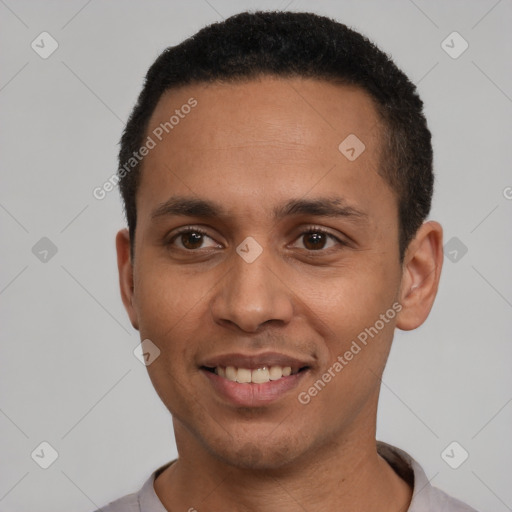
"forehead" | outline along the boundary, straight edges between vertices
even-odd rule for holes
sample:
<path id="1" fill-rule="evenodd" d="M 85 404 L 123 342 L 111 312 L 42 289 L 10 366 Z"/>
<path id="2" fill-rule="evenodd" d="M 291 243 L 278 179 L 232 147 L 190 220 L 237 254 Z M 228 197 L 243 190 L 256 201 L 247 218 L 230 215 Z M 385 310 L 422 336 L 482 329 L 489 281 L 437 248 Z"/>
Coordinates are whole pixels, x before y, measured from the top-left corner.
<path id="1" fill-rule="evenodd" d="M 218 140 L 225 145 L 227 137 L 234 148 L 237 143 L 246 143 L 250 138 L 256 146 L 258 141 L 271 140 L 277 143 L 288 144 L 290 149 L 301 149 L 313 144 L 327 149 L 329 153 L 348 135 L 348 130 L 363 139 L 374 135 L 379 119 L 371 97 L 359 87 L 335 84 L 324 80 L 297 78 L 283 78 L 264 76 L 252 80 L 206 84 L 194 84 L 164 92 L 150 119 L 148 132 L 169 121 L 172 114 L 181 109 L 193 98 L 198 102 L 191 112 L 190 119 L 201 117 L 201 122 L 207 121 L 209 129 L 197 130 L 197 126 L 189 127 L 193 121 L 183 122 L 182 118 L 173 120 L 172 134 L 177 143 L 212 148 Z"/>
<path id="2" fill-rule="evenodd" d="M 237 197 L 251 196 L 266 200 L 270 197 L 285 199 L 285 195 L 299 197 L 316 190 L 323 195 L 337 189 L 343 194 L 368 204 L 372 195 L 382 193 L 387 186 L 379 173 L 380 135 L 381 125 L 372 98 L 360 88 L 313 79 L 264 77 L 240 82 L 189 85 L 164 93 L 150 119 L 146 135 L 154 140 L 155 146 L 144 159 L 139 196 L 150 192 L 153 199 L 162 202 L 172 193 L 207 196 L 215 194 L 217 200 L 231 201 L 236 206 Z M 364 192 L 357 197 L 357 189 Z M 224 191 L 219 198 L 219 189 Z"/>

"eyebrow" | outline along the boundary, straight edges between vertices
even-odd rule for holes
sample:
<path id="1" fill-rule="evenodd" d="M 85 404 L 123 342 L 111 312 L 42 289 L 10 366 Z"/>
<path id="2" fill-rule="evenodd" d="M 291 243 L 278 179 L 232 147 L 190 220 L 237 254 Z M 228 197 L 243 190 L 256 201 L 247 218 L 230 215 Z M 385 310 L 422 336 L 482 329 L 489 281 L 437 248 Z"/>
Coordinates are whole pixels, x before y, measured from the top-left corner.
<path id="1" fill-rule="evenodd" d="M 303 215 L 318 216 L 337 218 L 347 218 L 357 220 L 366 220 L 368 215 L 362 211 L 354 207 L 347 204 L 342 198 L 336 197 L 321 197 L 310 200 L 304 199 L 293 199 L 273 209 L 273 217 L 275 221 L 286 217 Z M 152 212 L 151 217 L 153 219 L 166 216 L 184 216 L 204 218 L 220 218 L 229 216 L 223 206 L 213 201 L 188 197 L 178 196 L 174 196 L 169 199 L 160 205 Z"/>

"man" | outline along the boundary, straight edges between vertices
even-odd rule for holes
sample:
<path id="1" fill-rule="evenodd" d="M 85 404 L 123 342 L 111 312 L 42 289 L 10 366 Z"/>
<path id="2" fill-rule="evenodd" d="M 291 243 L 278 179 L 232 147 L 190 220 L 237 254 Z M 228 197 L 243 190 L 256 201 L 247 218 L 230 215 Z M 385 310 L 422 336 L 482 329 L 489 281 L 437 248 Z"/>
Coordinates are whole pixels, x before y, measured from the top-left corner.
<path id="1" fill-rule="evenodd" d="M 243 13 L 206 28 L 176 47 L 166 49 L 153 65 L 121 140 L 119 179 L 129 227 L 116 238 L 122 298 L 134 329 L 139 329 L 148 372 L 158 394 L 172 415 L 179 458 L 154 471 L 140 491 L 103 507 L 102 511 L 293 511 L 378 510 L 382 512 L 467 511 L 472 509 L 431 486 L 420 466 L 403 451 L 375 440 L 377 408 L 381 379 L 396 328 L 410 330 L 419 327 L 428 316 L 437 291 L 442 263 L 442 227 L 435 221 L 424 222 L 430 210 L 433 182 L 430 135 L 415 87 L 390 59 L 361 35 L 332 20 L 307 13 Z"/>

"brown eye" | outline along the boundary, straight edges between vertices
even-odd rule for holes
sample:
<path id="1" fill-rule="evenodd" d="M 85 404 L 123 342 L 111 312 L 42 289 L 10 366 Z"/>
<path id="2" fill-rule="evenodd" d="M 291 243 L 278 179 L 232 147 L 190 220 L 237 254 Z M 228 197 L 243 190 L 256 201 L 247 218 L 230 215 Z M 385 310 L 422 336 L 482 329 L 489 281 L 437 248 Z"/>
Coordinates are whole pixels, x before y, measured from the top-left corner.
<path id="1" fill-rule="evenodd" d="M 208 239 L 213 242 L 205 248 L 218 247 L 220 246 L 204 231 L 198 228 L 188 227 L 177 232 L 166 244 L 166 245 L 180 249 L 189 251 L 193 251 L 204 248 L 203 245 Z"/>
<path id="2" fill-rule="evenodd" d="M 311 232 L 303 235 L 304 245 L 308 250 L 314 250 L 323 249 L 325 245 L 327 236 L 323 233 L 315 232 Z"/>
<path id="3" fill-rule="evenodd" d="M 332 234 L 320 228 L 315 227 L 301 234 L 298 240 L 302 240 L 303 248 L 309 251 L 320 251 L 324 249 L 329 249 L 337 245 L 345 245 L 343 241 L 342 241 Z M 330 242 L 331 240 L 331 245 L 326 245 Z"/>
<path id="4" fill-rule="evenodd" d="M 179 237 L 182 243 L 185 248 L 190 250 L 199 248 L 201 246 L 203 239 L 202 241 L 204 235 L 200 233 L 194 232 L 189 232 L 187 233 L 182 233 Z"/>

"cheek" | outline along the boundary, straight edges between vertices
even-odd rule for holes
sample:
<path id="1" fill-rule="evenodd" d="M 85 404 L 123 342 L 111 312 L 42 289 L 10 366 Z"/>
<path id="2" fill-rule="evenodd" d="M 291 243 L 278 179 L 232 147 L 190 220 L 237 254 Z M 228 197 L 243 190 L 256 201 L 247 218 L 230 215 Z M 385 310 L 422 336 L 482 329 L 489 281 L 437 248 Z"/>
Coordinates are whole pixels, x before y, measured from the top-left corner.
<path id="1" fill-rule="evenodd" d="M 202 307 L 201 296 L 194 293 L 182 275 L 167 268 L 153 264 L 146 267 L 141 267 L 140 278 L 136 284 L 135 303 L 139 320 L 139 328 L 141 339 L 150 339 L 160 350 L 159 356 L 147 367 L 148 374 L 155 389 L 161 400 L 172 413 L 180 416 L 191 406 L 184 397 L 190 396 L 193 391 L 189 386 L 191 378 L 196 378 L 195 356 L 194 349 L 202 322 L 198 315 Z"/>
<path id="2" fill-rule="evenodd" d="M 355 336 L 345 335 L 338 337 L 328 344 L 329 359 L 310 386 L 302 389 L 298 398 L 300 403 L 311 407 L 315 417 L 330 418 L 331 425 L 338 425 L 341 420 L 349 424 L 353 423 L 363 409 L 367 408 L 370 403 L 377 403 L 380 387 L 380 382 L 390 350 L 393 336 L 394 320 L 390 319 L 388 324 L 381 320 L 373 321 L 366 327 L 352 332 L 360 331 Z M 383 326 L 379 323 L 375 322 L 383 322 Z M 342 331 L 340 327 L 338 334 Z"/>
<path id="3" fill-rule="evenodd" d="M 141 269 L 135 289 L 134 302 L 139 321 L 139 328 L 141 339 L 149 339 L 159 348 L 161 357 L 147 368 L 150 373 L 155 372 L 166 373 L 172 375 L 180 375 L 192 369 L 194 362 L 193 348 L 198 337 L 200 328 L 204 323 L 204 319 L 199 316 L 205 312 L 205 308 L 203 299 L 208 286 L 194 287 L 184 274 L 153 264 Z"/>
<path id="4" fill-rule="evenodd" d="M 330 346 L 342 349 L 348 343 L 366 329 L 374 325 L 377 320 L 391 308 L 397 296 L 400 282 L 398 269 L 392 268 L 387 269 L 373 262 L 367 264 L 359 265 L 333 273 L 325 282 L 322 290 L 308 294 L 308 304 L 313 312 L 319 317 L 328 330 L 327 335 Z M 387 321 L 384 327 L 379 324 L 379 331 L 385 331 L 389 326 Z M 386 319 L 393 320 L 394 316 L 392 310 Z"/>
<path id="5" fill-rule="evenodd" d="M 371 396 L 378 392 L 379 378 L 383 372 L 392 342 L 396 318 L 396 299 L 399 282 L 399 268 L 392 267 L 386 268 L 377 261 L 363 267 L 355 266 L 351 269 L 346 269 L 330 281 L 330 285 L 323 293 L 311 298 L 310 306 L 321 319 L 324 326 L 325 345 L 327 354 L 325 368 L 321 381 L 327 381 L 324 400 L 320 399 L 318 404 L 328 404 L 331 400 L 354 405 L 364 402 Z"/>
<path id="6" fill-rule="evenodd" d="M 141 253 L 135 273 L 134 304 L 138 312 L 142 335 L 144 330 L 161 335 L 175 329 L 178 323 L 182 323 L 189 314 L 193 314 L 194 306 L 201 298 L 190 285 L 190 281 L 186 277 L 185 273 L 173 268 L 161 259 L 152 255 L 150 250 L 148 255 Z"/>

